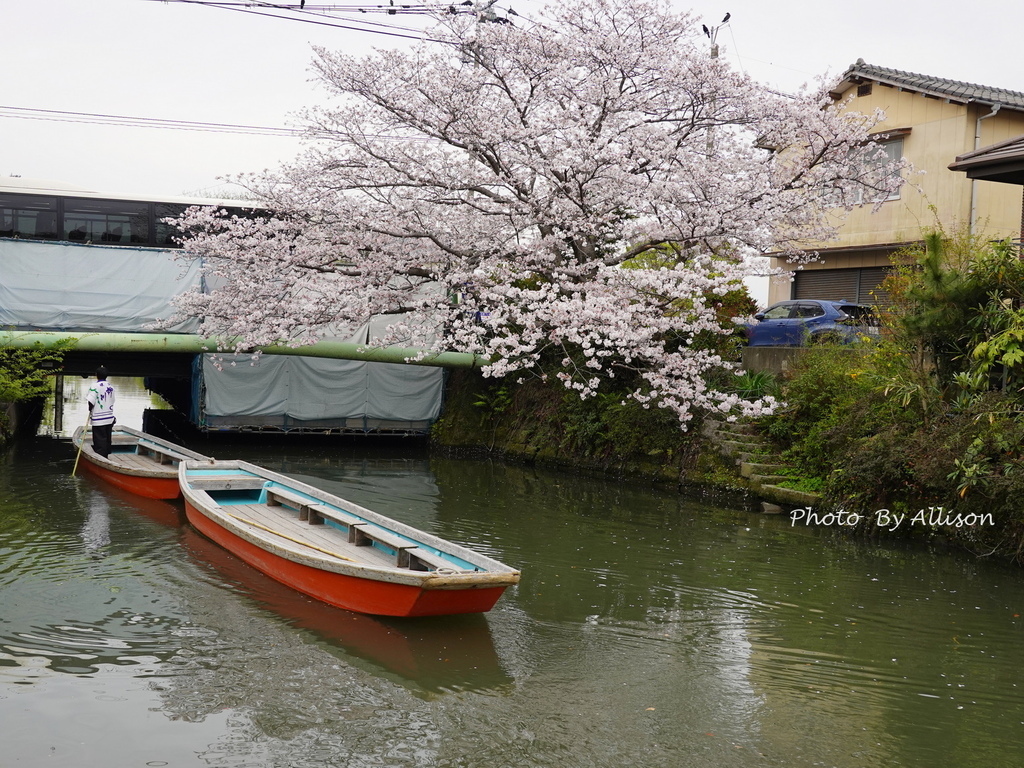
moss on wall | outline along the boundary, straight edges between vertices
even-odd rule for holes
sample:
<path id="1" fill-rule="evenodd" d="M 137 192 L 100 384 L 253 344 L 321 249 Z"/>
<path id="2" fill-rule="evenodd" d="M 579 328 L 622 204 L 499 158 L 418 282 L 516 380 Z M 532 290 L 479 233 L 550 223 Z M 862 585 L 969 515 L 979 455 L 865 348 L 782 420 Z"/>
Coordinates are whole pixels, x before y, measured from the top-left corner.
<path id="1" fill-rule="evenodd" d="M 530 379 L 519 384 L 482 378 L 478 372 L 454 371 L 448 378 L 444 414 L 432 430 L 432 446 L 438 450 L 468 454 L 493 454 L 509 459 L 576 471 L 580 470 L 678 485 L 702 484 L 717 485 L 726 474 L 696 423 L 683 433 L 674 415 L 661 409 L 649 409 L 620 395 L 604 395 L 582 401 L 559 384 Z"/>
<path id="2" fill-rule="evenodd" d="M 13 404 L 0 402 L 0 450 L 5 449 L 13 440 L 15 429 L 16 420 L 15 413 L 15 407 Z"/>

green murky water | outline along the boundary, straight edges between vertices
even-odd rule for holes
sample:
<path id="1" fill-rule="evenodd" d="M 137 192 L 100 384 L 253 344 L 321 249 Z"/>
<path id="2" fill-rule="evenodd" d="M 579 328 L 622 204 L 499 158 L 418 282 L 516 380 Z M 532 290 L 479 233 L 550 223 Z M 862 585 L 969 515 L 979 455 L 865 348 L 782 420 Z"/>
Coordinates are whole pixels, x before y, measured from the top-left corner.
<path id="1" fill-rule="evenodd" d="M 307 599 L 262 576 L 196 534 L 182 520 L 180 505 L 128 497 L 89 475 L 70 477 L 74 455 L 68 442 L 43 437 L 20 444 L 0 462 L 0 716 L 4 737 L 0 765 L 137 766 L 346 766 L 501 767 L 874 766 L 1018 766 L 1024 751 L 1024 581 L 1019 570 L 947 553 L 843 541 L 830 532 L 702 503 L 646 488 L 482 462 L 430 459 L 414 443 L 366 441 L 310 445 L 246 442 L 201 449 L 222 458 L 243 457 L 286 472 L 521 568 L 524 579 L 486 616 L 400 621 L 347 614 Z M 133 412 L 126 401 L 122 417 L 132 427 Z"/>

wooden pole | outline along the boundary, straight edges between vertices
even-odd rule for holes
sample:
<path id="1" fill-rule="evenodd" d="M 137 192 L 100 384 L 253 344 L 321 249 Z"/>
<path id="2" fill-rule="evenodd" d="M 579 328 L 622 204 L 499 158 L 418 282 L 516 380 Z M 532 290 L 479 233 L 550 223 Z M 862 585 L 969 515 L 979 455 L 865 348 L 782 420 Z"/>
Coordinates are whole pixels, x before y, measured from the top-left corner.
<path id="1" fill-rule="evenodd" d="M 85 443 L 87 432 L 91 422 L 91 410 L 87 416 L 87 420 L 82 432 L 82 437 L 76 457 L 71 475 L 75 476 L 80 457 Z"/>

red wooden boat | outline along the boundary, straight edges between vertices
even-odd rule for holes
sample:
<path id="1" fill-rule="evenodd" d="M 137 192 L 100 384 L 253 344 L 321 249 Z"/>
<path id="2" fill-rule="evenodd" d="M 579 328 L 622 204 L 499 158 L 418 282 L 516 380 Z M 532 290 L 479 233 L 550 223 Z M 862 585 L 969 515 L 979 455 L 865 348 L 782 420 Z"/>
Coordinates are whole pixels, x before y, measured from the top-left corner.
<path id="1" fill-rule="evenodd" d="M 307 595 L 337 607 L 365 614 L 411 617 L 485 612 L 491 609 L 506 588 L 519 582 L 520 572 L 486 556 L 391 519 L 302 482 L 243 461 L 182 461 L 178 469 L 187 518 L 197 530 L 267 575 Z"/>
<path id="2" fill-rule="evenodd" d="M 112 450 L 108 458 L 102 457 L 93 450 L 90 431 L 83 427 L 77 428 L 71 440 L 80 453 L 75 462 L 113 485 L 140 496 L 157 499 L 175 499 L 181 495 L 178 477 L 178 464 L 185 459 L 210 462 L 214 459 L 165 440 L 125 426 L 114 424 L 112 436 Z"/>
<path id="3" fill-rule="evenodd" d="M 186 552 L 202 568 L 214 571 L 219 579 L 232 585 L 232 590 L 286 620 L 290 626 L 314 633 L 318 639 L 343 651 L 349 659 L 367 661 L 375 673 L 384 673 L 391 680 L 417 691 L 480 691 L 497 690 L 511 685 L 513 680 L 505 670 L 496 650 L 489 623 L 483 614 L 410 619 L 368 615 L 342 610 L 303 595 L 260 572 L 187 525 L 183 528 L 180 541 Z"/>

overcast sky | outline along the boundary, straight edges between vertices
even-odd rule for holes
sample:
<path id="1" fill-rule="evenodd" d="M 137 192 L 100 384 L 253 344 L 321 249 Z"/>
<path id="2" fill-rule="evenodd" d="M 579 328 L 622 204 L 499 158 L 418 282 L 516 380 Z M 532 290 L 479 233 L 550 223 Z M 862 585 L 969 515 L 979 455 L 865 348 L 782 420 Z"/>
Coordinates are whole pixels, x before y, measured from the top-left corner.
<path id="1" fill-rule="evenodd" d="M 85 124 L 54 113 L 51 120 L 25 119 L 25 109 L 269 127 L 295 126 L 294 113 L 324 96 L 309 77 L 312 44 L 358 53 L 376 46 L 405 45 L 403 39 L 365 32 L 285 21 L 200 5 L 146 0 L 48 0 L 44 3 L 4 1 L 0 19 L 4 39 L 0 47 L 0 174 L 59 181 L 104 192 L 158 196 L 217 192 L 220 176 L 272 167 L 301 151 L 296 138 Z M 839 75 L 859 57 L 873 64 L 1024 92 L 1024 66 L 1019 59 L 1019 35 L 1024 26 L 1024 2 L 1001 0 L 976 0 L 972 4 L 911 0 L 888 4 L 793 0 L 715 0 L 713 5 L 691 6 L 677 0 L 678 9 L 690 8 L 699 17 L 693 33 L 701 37 L 700 21 L 717 26 L 728 11 L 732 18 L 717 34 L 723 57 L 762 82 L 790 92 L 821 74 Z M 352 18 L 385 24 L 417 26 L 416 18 L 365 13 Z M 539 0 L 499 0 L 498 6 L 528 16 L 541 6 Z M 308 0 L 304 17 L 316 21 L 316 0 Z"/>

